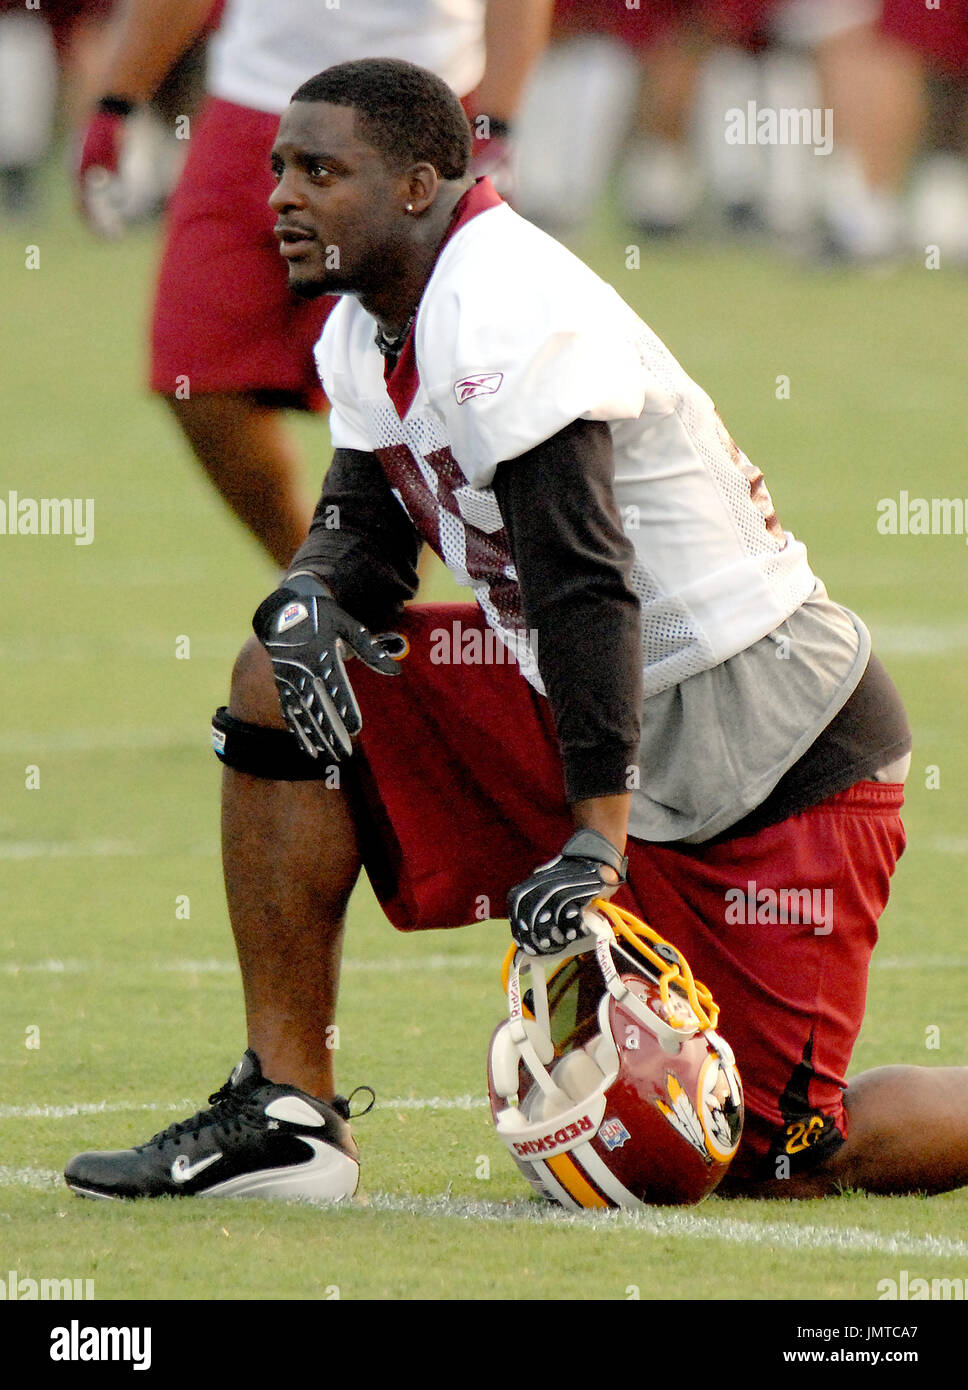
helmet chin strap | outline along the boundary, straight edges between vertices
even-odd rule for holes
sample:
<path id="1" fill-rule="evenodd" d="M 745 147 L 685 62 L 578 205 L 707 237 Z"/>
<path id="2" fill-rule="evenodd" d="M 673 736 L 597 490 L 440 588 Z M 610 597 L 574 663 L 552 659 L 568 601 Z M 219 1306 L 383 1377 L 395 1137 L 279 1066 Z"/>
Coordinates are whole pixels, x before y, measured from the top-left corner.
<path id="1" fill-rule="evenodd" d="M 537 1031 L 553 1053 L 550 1037 L 550 1017 L 548 1005 L 546 971 L 544 963 L 518 949 L 511 963 L 508 985 L 509 1015 L 508 1034 L 528 1069 L 541 1089 L 548 1098 L 564 1108 L 571 1105 L 571 1101 L 554 1081 L 539 1056 L 531 1035 L 531 1029 Z M 535 1017 L 530 1029 L 524 1017 L 520 975 L 522 963 L 530 967 L 535 1003 Z M 570 957 L 579 953 L 570 947 L 563 955 Z M 555 957 L 554 964 L 558 967 L 561 958 Z"/>
<path id="2" fill-rule="evenodd" d="M 598 899 L 583 915 L 584 934 L 555 953 L 537 956 L 512 947 L 503 964 L 509 1014 L 494 1032 L 487 1061 L 492 1120 L 499 1135 L 524 1177 L 541 1196 L 575 1211 L 608 1206 L 638 1209 L 644 1202 L 689 1203 L 700 1201 L 719 1182 L 739 1144 L 742 1130 L 742 1087 L 730 1048 L 712 1029 L 719 1013 L 708 989 L 695 979 L 679 950 L 633 916 Z M 551 1031 L 560 1023 L 565 1031 L 557 1054 Z M 578 957 L 586 957 L 587 964 L 566 968 Z"/>
<path id="3" fill-rule="evenodd" d="M 594 950 L 607 992 L 656 1037 L 665 1052 L 676 1055 L 686 1040 L 702 1030 L 726 1062 L 734 1061 L 730 1047 L 714 1030 L 719 1011 L 707 987 L 694 980 L 690 968 L 676 948 L 633 915 L 600 898 L 583 912 L 584 934 L 552 956 L 536 957 L 512 947 L 505 962 L 505 985 L 509 1001 L 508 1036 L 541 1091 L 556 1105 L 572 1105 L 571 1099 L 560 1088 L 539 1055 L 534 1036 L 539 1037 L 543 1052 L 552 1051 L 547 983 L 569 960 Z M 667 1017 L 662 1018 L 622 980 L 611 951 L 624 938 L 654 969 Z M 534 1020 L 525 1019 L 520 975 L 524 968 L 530 972 Z M 669 998 L 670 984 L 677 986 L 688 1002 L 690 1017 L 674 1007 Z M 618 938 L 612 924 L 619 928 Z"/>
<path id="4" fill-rule="evenodd" d="M 676 947 L 631 913 L 605 900 L 598 899 L 588 911 L 589 916 L 602 915 L 611 923 L 618 938 L 626 940 L 636 951 L 647 959 L 657 975 L 662 1002 L 670 1012 L 673 1027 L 685 1025 L 676 1023 L 669 1002 L 669 985 L 675 985 L 685 996 L 701 1030 L 705 1032 L 714 1029 L 718 1021 L 719 1009 L 707 987 L 694 979 L 688 963 Z"/>

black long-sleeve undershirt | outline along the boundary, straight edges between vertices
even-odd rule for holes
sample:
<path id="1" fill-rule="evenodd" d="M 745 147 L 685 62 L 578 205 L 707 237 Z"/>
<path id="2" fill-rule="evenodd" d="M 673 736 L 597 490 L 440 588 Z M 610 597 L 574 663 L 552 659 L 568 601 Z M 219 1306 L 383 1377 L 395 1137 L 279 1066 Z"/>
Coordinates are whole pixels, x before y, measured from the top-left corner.
<path id="1" fill-rule="evenodd" d="M 525 454 L 498 465 L 493 485 L 515 564 L 526 626 L 537 632 L 537 657 L 558 733 L 568 799 L 572 802 L 626 791 L 629 767 L 638 761 L 642 696 L 640 604 L 628 581 L 635 554 L 622 529 L 612 493 L 611 433 L 605 423 L 578 420 Z M 388 626 L 417 588 L 416 564 L 420 542 L 415 528 L 390 488 L 375 454 L 337 449 L 307 539 L 294 558 L 289 570 L 308 570 L 327 583 L 340 604 L 374 630 Z"/>
<path id="2" fill-rule="evenodd" d="M 568 801 L 621 793 L 629 788 L 629 769 L 638 763 L 643 687 L 640 602 L 629 582 L 635 553 L 622 528 L 612 491 L 613 465 L 611 433 L 606 423 L 578 420 L 522 456 L 499 465 L 492 483 L 514 556 L 526 625 L 537 633 L 538 665 L 551 705 L 564 765 Z"/>
<path id="3" fill-rule="evenodd" d="M 375 632 L 387 627 L 400 612 L 405 601 L 413 597 L 418 587 L 417 562 L 422 541 L 405 510 L 392 492 L 375 453 L 339 448 L 334 453 L 306 540 L 297 552 L 289 566 L 290 573 L 305 569 L 326 583 L 341 606 Z"/>

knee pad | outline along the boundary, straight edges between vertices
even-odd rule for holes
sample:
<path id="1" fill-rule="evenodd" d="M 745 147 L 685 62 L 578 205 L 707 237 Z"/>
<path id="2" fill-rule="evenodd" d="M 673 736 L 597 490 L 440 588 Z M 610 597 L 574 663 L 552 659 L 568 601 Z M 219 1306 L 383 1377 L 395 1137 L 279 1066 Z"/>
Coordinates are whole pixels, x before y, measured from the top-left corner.
<path id="1" fill-rule="evenodd" d="M 336 772 L 338 765 L 323 758 L 312 758 L 303 749 L 296 736 L 286 730 L 273 729 L 239 720 L 229 713 L 227 707 L 220 707 L 212 719 L 212 747 L 222 763 L 246 774 L 266 779 L 286 781 L 325 780 Z"/>

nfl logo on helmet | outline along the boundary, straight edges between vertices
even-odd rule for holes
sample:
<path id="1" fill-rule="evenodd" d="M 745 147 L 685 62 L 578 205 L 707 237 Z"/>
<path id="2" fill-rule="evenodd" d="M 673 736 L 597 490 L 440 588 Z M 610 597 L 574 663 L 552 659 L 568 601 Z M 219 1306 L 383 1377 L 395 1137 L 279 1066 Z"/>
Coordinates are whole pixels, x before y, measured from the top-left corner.
<path id="1" fill-rule="evenodd" d="M 632 1137 L 618 1118 L 610 1118 L 605 1120 L 599 1129 L 598 1136 L 610 1151 L 621 1146 Z"/>

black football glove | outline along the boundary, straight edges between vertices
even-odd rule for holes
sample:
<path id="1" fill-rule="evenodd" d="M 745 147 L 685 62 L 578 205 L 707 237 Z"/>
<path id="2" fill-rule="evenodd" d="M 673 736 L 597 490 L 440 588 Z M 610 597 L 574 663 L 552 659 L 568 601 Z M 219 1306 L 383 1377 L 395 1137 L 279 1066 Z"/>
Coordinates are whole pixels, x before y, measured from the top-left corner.
<path id="1" fill-rule="evenodd" d="M 309 575 L 296 575 L 263 601 L 253 617 L 253 630 L 270 655 L 283 715 L 287 724 L 311 758 L 322 755 L 338 762 L 352 755 L 352 738 L 362 727 L 361 713 L 345 672 L 343 656 L 348 649 L 374 670 L 391 676 L 400 672 L 397 664 L 363 624 L 341 609 L 325 587 Z"/>
<path id="2" fill-rule="evenodd" d="M 599 897 L 608 897 L 619 885 L 606 881 L 601 872 L 601 865 L 609 865 L 619 873 L 619 883 L 625 882 L 627 862 L 607 839 L 597 831 L 582 828 L 571 837 L 556 858 L 541 866 L 527 879 L 509 891 L 507 906 L 512 935 L 517 945 L 531 955 L 555 953 L 583 933 L 582 909 Z"/>

